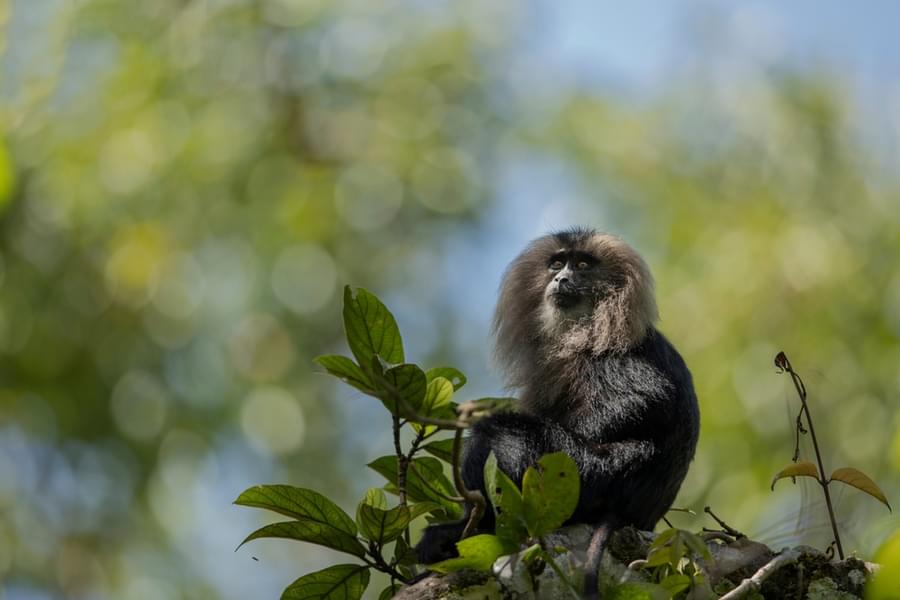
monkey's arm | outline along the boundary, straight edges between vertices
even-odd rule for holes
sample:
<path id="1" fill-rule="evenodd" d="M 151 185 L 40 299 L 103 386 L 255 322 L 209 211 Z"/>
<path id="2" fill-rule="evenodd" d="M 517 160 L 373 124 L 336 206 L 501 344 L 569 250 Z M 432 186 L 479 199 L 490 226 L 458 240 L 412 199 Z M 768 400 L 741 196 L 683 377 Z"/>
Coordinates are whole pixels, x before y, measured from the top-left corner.
<path id="1" fill-rule="evenodd" d="M 641 471 L 658 456 L 657 446 L 652 439 L 630 439 L 612 442 L 591 441 L 553 421 L 540 419 L 520 413 L 504 413 L 491 416 L 479 422 L 467 442 L 462 474 L 467 487 L 484 491 L 483 468 L 488 455 L 492 450 L 497 458 L 499 468 L 520 485 L 525 469 L 534 465 L 542 455 L 563 450 L 576 461 L 582 480 L 582 503 L 586 508 L 597 498 L 604 499 L 612 487 L 621 487 L 624 480 Z"/>

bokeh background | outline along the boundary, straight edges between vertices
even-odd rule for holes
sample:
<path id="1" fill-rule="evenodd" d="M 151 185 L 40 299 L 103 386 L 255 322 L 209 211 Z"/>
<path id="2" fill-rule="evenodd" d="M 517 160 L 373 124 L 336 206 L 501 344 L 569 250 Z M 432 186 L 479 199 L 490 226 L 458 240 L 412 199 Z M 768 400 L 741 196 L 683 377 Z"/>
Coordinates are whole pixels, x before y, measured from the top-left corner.
<path id="1" fill-rule="evenodd" d="M 266 516 L 230 503 L 242 489 L 257 483 L 289 483 L 324 491 L 351 512 L 365 488 L 381 482 L 361 465 L 391 449 L 382 407 L 316 373 L 311 358 L 343 350 L 339 287 L 364 285 L 383 297 L 396 316 L 414 362 L 457 365 L 470 376 L 463 398 L 503 392 L 489 361 L 488 324 L 501 271 L 528 239 L 554 228 L 583 223 L 620 234 L 641 250 L 656 274 L 663 329 L 691 365 L 704 413 L 699 452 L 678 503 L 699 511 L 708 503 L 732 525 L 773 545 L 828 542 L 815 492 L 783 482 L 770 493 L 771 476 L 790 461 L 796 397 L 771 360 L 784 349 L 806 380 L 827 466 L 858 466 L 900 504 L 900 178 L 900 46 L 897 3 L 747 2 L 631 3 L 402 0 L 6 0 L 0 6 L 0 599 L 273 599 L 295 577 L 333 562 L 336 556 L 312 546 L 273 539 L 233 550 Z M 874 500 L 849 488 L 837 494 L 846 548 L 869 558 L 900 523 Z M 696 529 L 711 522 L 676 513 L 675 524 Z"/>

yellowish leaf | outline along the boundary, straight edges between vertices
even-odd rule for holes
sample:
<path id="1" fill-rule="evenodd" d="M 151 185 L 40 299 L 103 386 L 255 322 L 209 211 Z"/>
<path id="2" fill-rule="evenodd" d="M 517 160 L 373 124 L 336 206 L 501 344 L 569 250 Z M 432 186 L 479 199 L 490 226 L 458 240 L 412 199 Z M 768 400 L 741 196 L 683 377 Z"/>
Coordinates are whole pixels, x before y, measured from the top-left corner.
<path id="1" fill-rule="evenodd" d="M 816 467 L 813 463 L 806 461 L 800 461 L 802 462 L 793 463 L 778 472 L 774 477 L 771 484 L 771 489 L 774 490 L 775 483 L 780 479 L 789 477 L 806 476 L 818 479 L 819 477 L 818 471 Z"/>
<path id="2" fill-rule="evenodd" d="M 874 481 L 862 472 L 854 468 L 847 467 L 836 469 L 831 476 L 831 480 L 837 480 L 857 488 L 865 492 L 885 504 L 891 512 L 891 508 L 886 497 L 882 491 Z"/>

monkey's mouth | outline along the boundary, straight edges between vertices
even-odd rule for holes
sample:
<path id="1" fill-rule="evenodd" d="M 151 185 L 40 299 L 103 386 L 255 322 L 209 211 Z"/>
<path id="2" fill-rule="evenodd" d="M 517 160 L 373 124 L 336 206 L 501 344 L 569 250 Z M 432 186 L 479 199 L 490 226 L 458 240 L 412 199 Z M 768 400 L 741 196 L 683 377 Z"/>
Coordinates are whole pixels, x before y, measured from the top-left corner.
<path id="1" fill-rule="evenodd" d="M 582 300 L 582 296 L 574 290 L 566 290 L 560 289 L 550 293 L 550 299 L 554 306 L 561 309 L 573 308 L 580 304 Z"/>

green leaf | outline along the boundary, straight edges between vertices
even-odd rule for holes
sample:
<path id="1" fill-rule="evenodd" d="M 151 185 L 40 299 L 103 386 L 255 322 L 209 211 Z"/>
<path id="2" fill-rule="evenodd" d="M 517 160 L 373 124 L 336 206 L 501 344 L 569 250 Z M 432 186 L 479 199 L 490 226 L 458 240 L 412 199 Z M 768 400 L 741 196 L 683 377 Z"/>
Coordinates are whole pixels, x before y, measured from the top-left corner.
<path id="1" fill-rule="evenodd" d="M 333 502 L 321 494 L 312 490 L 285 485 L 259 485 L 247 489 L 233 502 L 238 505 L 267 509 L 292 518 L 327 524 L 351 536 L 355 536 L 358 530 L 352 518 Z"/>
<path id="2" fill-rule="evenodd" d="M 385 510 L 366 504 L 360 504 L 358 508 L 358 516 L 360 531 L 366 539 L 383 545 L 399 537 L 405 530 L 411 519 L 409 509 L 405 506 L 398 506 L 389 510 Z"/>
<path id="3" fill-rule="evenodd" d="M 323 355 L 315 358 L 314 361 L 325 369 L 330 374 L 340 379 L 346 383 L 363 392 L 372 395 L 374 387 L 368 375 L 355 363 L 350 358 L 339 355 Z"/>
<path id="4" fill-rule="evenodd" d="M 457 391 L 464 386 L 467 381 L 466 377 L 462 372 L 455 368 L 451 367 L 436 367 L 427 370 L 426 375 L 429 382 L 438 377 L 442 377 L 450 381 L 453 386 L 454 391 Z"/>
<path id="5" fill-rule="evenodd" d="M 484 470 L 485 488 L 496 516 L 496 523 L 495 534 L 506 542 L 518 544 L 522 543 L 527 536 L 527 530 L 525 525 L 522 495 L 513 481 L 503 472 L 498 468 L 495 454 L 491 451 L 485 463 Z"/>
<path id="6" fill-rule="evenodd" d="M 651 547 L 649 554 L 648 552 L 646 567 L 658 567 L 664 565 L 670 565 L 674 567 L 678 564 L 671 564 L 671 554 L 668 546 L 664 546 L 660 547 Z"/>
<path id="7" fill-rule="evenodd" d="M 370 365 L 373 355 L 378 355 L 389 364 L 404 363 L 404 355 L 400 333 L 393 315 L 375 295 L 362 288 L 353 288 L 346 286 L 344 292 L 343 318 L 346 337 L 352 353 L 360 365 Z"/>
<path id="8" fill-rule="evenodd" d="M 784 468 L 775 475 L 770 486 L 773 491 L 775 483 L 780 479 L 789 477 L 793 478 L 799 476 L 806 476 L 818 479 L 819 475 L 817 468 L 813 463 L 806 461 L 800 461 L 802 462 L 793 463 Z"/>
<path id="9" fill-rule="evenodd" d="M 378 488 L 369 488 L 357 508 L 357 524 L 362 535 L 367 539 L 383 545 L 397 538 L 405 530 L 412 518 L 410 509 L 404 506 L 400 506 L 387 510 L 387 500 L 383 490 Z"/>
<path id="10" fill-rule="evenodd" d="M 418 414 L 422 416 L 432 417 L 441 415 L 445 408 L 450 405 L 454 390 L 453 386 L 449 380 L 442 377 L 437 377 L 428 381 L 424 397 L 418 410 Z M 437 429 L 434 425 L 424 425 L 413 422 L 411 424 L 414 430 L 418 432 L 424 429 L 425 435 L 429 435 Z"/>
<path id="11" fill-rule="evenodd" d="M 394 559 L 397 565 L 409 567 L 418 564 L 418 558 L 414 549 L 410 548 L 403 537 L 399 537 L 396 541 L 394 549 Z"/>
<path id="12" fill-rule="evenodd" d="M 674 565 L 678 565 L 685 552 L 685 544 L 683 539 L 681 530 L 679 530 L 673 538 L 669 546 L 670 564 Z"/>
<path id="13" fill-rule="evenodd" d="M 691 587 L 691 579 L 689 576 L 679 573 L 675 573 L 664 578 L 659 585 L 668 591 L 672 596 Z"/>
<path id="14" fill-rule="evenodd" d="M 713 560 L 709 549 L 704 541 L 697 534 L 682 530 L 682 536 L 689 549 L 696 555 L 705 560 Z"/>
<path id="15" fill-rule="evenodd" d="M 543 549 L 539 543 L 535 543 L 520 552 L 519 557 L 525 564 L 529 564 L 539 559 L 543 559 L 545 558 Z"/>
<path id="16" fill-rule="evenodd" d="M 403 587 L 402 584 L 396 583 L 385 588 L 380 592 L 378 600 L 390 600 Z"/>
<path id="17" fill-rule="evenodd" d="M 360 503 L 360 505 L 365 504 L 376 508 L 387 509 L 387 498 L 382 488 L 368 488 L 363 498 Z"/>
<path id="18" fill-rule="evenodd" d="M 558 529 L 571 516 L 577 506 L 580 490 L 580 482 L 577 465 L 564 451 L 545 455 L 538 460 L 538 469 L 529 467 L 523 478 L 522 492 L 523 500 L 523 515 L 530 535 L 538 537 Z"/>
<path id="19" fill-rule="evenodd" d="M 388 410 L 393 414 L 404 416 L 410 411 L 416 412 L 420 410 L 426 392 L 427 382 L 424 372 L 417 365 L 409 363 L 389 367 L 382 375 L 374 374 L 374 380 L 377 391 L 376 393 Z M 394 394 L 399 394 L 400 403 Z"/>
<path id="20" fill-rule="evenodd" d="M 482 534 L 463 539 L 455 545 L 459 553 L 459 557 L 449 559 L 430 565 L 430 569 L 440 573 L 446 573 L 467 568 L 482 571 L 490 571 L 495 560 L 509 551 L 498 537 L 488 534 Z"/>
<path id="21" fill-rule="evenodd" d="M 360 600 L 368 585 L 370 576 L 369 568 L 365 566 L 346 564 L 332 566 L 322 570 L 300 577 L 284 590 L 280 600 Z"/>
<path id="22" fill-rule="evenodd" d="M 442 463 L 436 459 L 429 457 L 414 458 L 412 463 L 416 467 L 408 469 L 406 490 L 408 498 L 414 502 L 430 501 L 439 504 L 451 518 L 460 518 L 462 511 L 459 504 L 445 498 L 431 490 L 432 487 L 447 496 L 456 496 L 456 491 L 449 479 L 444 475 Z M 397 457 L 393 455 L 381 457 L 372 462 L 368 466 L 383 476 L 393 485 L 397 485 L 398 464 Z"/>
<path id="23" fill-rule="evenodd" d="M 427 444 L 422 447 L 428 453 L 448 463 L 452 464 L 453 460 L 453 450 L 454 438 L 449 438 L 447 439 L 434 441 Z"/>
<path id="24" fill-rule="evenodd" d="M 855 468 L 846 467 L 836 469 L 832 474 L 830 479 L 842 482 L 857 488 L 882 502 L 892 512 L 891 508 L 885 495 L 876 483 L 866 475 Z"/>
<path id="25" fill-rule="evenodd" d="M 360 557 L 365 556 L 366 550 L 355 536 L 326 523 L 305 519 L 294 521 L 275 523 L 260 528 L 245 538 L 239 547 L 254 539 L 265 538 L 280 538 L 297 540 L 316 544 Z"/>
<path id="26" fill-rule="evenodd" d="M 420 516 L 437 511 L 444 511 L 444 508 L 440 505 L 434 502 L 424 501 L 426 502 L 417 502 L 413 504 L 409 504 L 408 507 L 410 511 L 410 521 L 411 521 Z"/>
<path id="27" fill-rule="evenodd" d="M 664 546 L 680 531 L 676 528 L 669 528 L 660 533 L 656 538 L 651 544 L 651 548 L 660 548 Z"/>
<path id="28" fill-rule="evenodd" d="M 658 585 L 640 582 L 629 582 L 615 587 L 607 596 L 603 596 L 609 600 L 669 600 L 672 596 Z"/>

